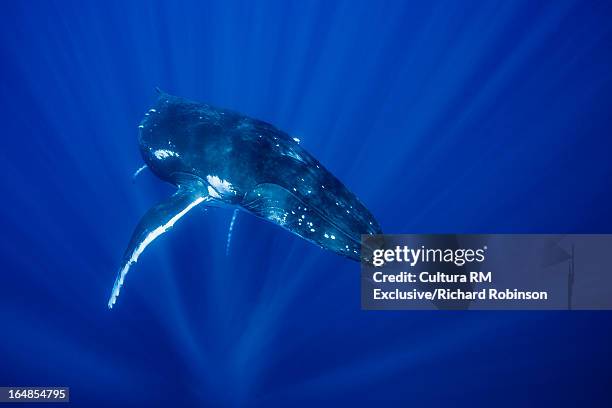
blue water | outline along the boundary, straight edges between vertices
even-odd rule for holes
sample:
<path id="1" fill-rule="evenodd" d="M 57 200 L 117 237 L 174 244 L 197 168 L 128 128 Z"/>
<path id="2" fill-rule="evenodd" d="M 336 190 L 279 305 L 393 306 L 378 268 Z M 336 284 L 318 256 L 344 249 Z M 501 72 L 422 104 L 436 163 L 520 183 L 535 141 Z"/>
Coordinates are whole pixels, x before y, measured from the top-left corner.
<path id="1" fill-rule="evenodd" d="M 172 193 L 172 188 L 146 172 L 133 184 L 130 175 L 142 164 L 136 141 L 137 125 L 155 99 L 154 88 L 235 110 L 273 123 L 293 135 L 362 199 L 387 232 L 612 232 L 612 146 L 612 4 L 604 1 L 444 1 L 440 2 L 360 1 L 220 1 L 152 1 L 4 1 L 0 14 L 1 224 L 0 385 L 70 385 L 73 404 L 86 407 L 128 405 L 275 406 L 322 405 L 479 406 L 610 405 L 612 314 L 603 312 L 493 313 L 485 312 L 368 312 L 360 310 L 358 264 L 324 251 L 272 225 L 242 214 L 236 222 L 229 258 L 225 254 L 225 236 L 233 213 L 223 210 L 193 211 L 146 251 L 130 273 L 116 308 L 110 311 L 105 307 L 121 257 L 136 221 L 151 206 Z"/>

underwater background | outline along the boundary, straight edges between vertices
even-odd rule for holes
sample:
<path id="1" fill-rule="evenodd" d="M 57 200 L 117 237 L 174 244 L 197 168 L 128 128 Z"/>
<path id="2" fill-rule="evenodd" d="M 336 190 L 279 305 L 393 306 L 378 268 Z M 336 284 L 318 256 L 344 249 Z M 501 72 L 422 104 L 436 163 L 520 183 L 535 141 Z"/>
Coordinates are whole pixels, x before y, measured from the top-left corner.
<path id="1" fill-rule="evenodd" d="M 462 232 L 491 233 L 612 233 L 612 179 L 612 3 L 605 1 L 100 1 L 27 1 L 3 2 L 0 15 L 1 223 L 0 386 L 70 386 L 72 403 L 78 406 L 309 406 L 313 405 L 488 406 L 611 406 L 612 315 L 606 312 L 377 312 L 360 310 L 359 264 L 316 247 L 271 224 L 240 213 L 234 229 L 229 257 L 224 253 L 231 210 L 194 210 L 148 249 L 132 269 L 116 306 L 111 312 L 106 305 L 123 251 L 141 214 L 174 191 L 147 171 L 133 183 L 132 173 L 143 164 L 137 145 L 137 125 L 156 99 L 155 89 L 227 108 L 273 123 L 293 136 L 354 192 L 389 233 Z"/>

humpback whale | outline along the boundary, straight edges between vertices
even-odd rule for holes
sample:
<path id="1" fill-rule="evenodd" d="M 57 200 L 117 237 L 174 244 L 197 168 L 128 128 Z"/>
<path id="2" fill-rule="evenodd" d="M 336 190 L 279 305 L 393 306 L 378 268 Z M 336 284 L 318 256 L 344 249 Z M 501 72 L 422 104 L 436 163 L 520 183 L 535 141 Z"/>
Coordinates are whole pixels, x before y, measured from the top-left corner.
<path id="1" fill-rule="evenodd" d="M 164 93 L 158 89 L 158 97 L 155 104 L 146 114 L 139 126 L 138 142 L 146 167 L 159 178 L 176 186 L 177 190 L 171 197 L 148 210 L 138 223 L 124 253 L 108 304 L 109 309 L 113 307 L 129 270 L 150 243 L 167 231 L 181 218 L 197 205 L 230 207 L 269 221 L 314 244 L 354 260 L 360 261 L 361 234 L 382 234 L 381 228 L 367 208 L 330 172 L 300 145 L 299 141 L 268 123 L 235 112 Z M 229 252 L 229 240 L 237 212 L 234 212 L 227 245 Z"/>

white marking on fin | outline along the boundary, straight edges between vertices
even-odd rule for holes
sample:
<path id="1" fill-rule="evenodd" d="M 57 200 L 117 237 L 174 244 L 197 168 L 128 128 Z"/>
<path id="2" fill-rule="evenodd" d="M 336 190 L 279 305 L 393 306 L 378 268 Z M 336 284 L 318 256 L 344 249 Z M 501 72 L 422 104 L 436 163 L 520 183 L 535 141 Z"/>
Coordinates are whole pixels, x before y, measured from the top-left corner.
<path id="1" fill-rule="evenodd" d="M 207 188 L 209 195 L 214 198 L 221 199 L 223 195 L 230 194 L 236 194 L 236 193 L 232 185 L 229 181 L 220 179 L 217 175 L 207 175 L 206 179 L 209 184 Z"/>
<path id="2" fill-rule="evenodd" d="M 185 208 L 171 218 L 164 224 L 149 232 L 132 253 L 128 261 L 122 267 L 115 281 L 111 295 L 108 304 L 109 309 L 112 309 L 113 305 L 115 304 L 121 288 L 131 265 L 137 262 L 139 257 L 149 244 L 155 240 L 158 237 L 167 231 L 181 218 L 194 207 L 204 201 L 207 197 L 197 197 L 194 201 L 190 202 Z"/>
<path id="3" fill-rule="evenodd" d="M 212 186 L 209 185 L 207 188 L 208 194 L 212 197 L 218 199 L 222 198 L 221 197 Z"/>
<path id="4" fill-rule="evenodd" d="M 226 249 L 226 256 L 229 255 L 230 245 L 231 241 L 232 233 L 238 214 L 239 209 L 235 209 L 233 213 L 231 221 L 229 227 L 227 236 Z"/>

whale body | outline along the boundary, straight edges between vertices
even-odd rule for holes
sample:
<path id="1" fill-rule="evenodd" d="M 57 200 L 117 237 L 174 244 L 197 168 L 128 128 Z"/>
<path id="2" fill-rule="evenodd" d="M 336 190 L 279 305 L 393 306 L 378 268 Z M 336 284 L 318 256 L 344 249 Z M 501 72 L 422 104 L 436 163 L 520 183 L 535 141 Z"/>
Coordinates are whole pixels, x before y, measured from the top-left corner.
<path id="1" fill-rule="evenodd" d="M 194 207 L 203 205 L 231 207 L 271 222 L 318 246 L 354 260 L 360 261 L 361 234 L 382 234 L 381 228 L 367 208 L 330 172 L 299 144 L 299 139 L 292 137 L 268 123 L 228 110 L 159 92 L 157 102 L 146 114 L 139 127 L 138 143 L 145 164 L 157 177 L 176 186 L 176 193 L 163 202 L 149 209 L 137 225 L 126 250 L 108 304 L 109 308 L 113 308 L 128 271 L 149 244 L 166 231 Z"/>

